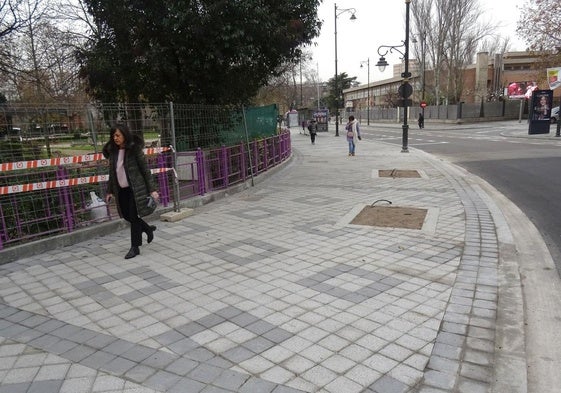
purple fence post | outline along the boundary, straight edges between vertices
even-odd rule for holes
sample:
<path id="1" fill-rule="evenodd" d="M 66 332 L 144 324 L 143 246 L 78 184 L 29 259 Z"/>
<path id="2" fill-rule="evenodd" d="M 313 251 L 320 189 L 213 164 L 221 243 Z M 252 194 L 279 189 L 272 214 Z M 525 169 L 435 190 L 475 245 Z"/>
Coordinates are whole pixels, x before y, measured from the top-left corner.
<path id="1" fill-rule="evenodd" d="M 245 181 L 247 176 L 246 158 L 245 155 L 245 148 L 243 143 L 241 143 L 240 146 L 240 168 L 242 172 L 242 181 Z"/>
<path id="2" fill-rule="evenodd" d="M 271 137 L 273 153 L 273 161 L 275 164 L 278 163 L 279 159 L 276 147 L 278 138 L 275 136 L 274 135 L 272 139 Z"/>
<path id="3" fill-rule="evenodd" d="M 229 186 L 229 172 L 228 147 L 227 149 L 224 145 L 221 147 L 220 154 L 220 158 L 222 170 L 223 183 L 223 187 L 226 188 Z"/>
<path id="4" fill-rule="evenodd" d="M 268 145 L 267 140 L 263 140 L 262 142 L 263 142 L 264 166 L 265 171 L 268 170 L 269 165 L 268 161 L 269 157 L 268 150 Z"/>
<path id="5" fill-rule="evenodd" d="M 252 140 L 253 147 L 254 161 L 255 171 L 254 169 L 254 174 L 258 174 L 260 172 L 259 169 L 259 157 L 258 140 L 254 140 L 253 142 Z"/>
<path id="6" fill-rule="evenodd" d="M 3 239 L 4 237 L 7 241 L 7 231 L 5 219 L 3 210 L 1 204 L 0 205 L 0 220 L 2 225 L 2 229 L 0 232 L 0 250 L 4 249 L 3 248 Z"/>
<path id="7" fill-rule="evenodd" d="M 168 175 L 167 171 L 163 172 L 159 172 L 157 176 L 160 196 L 163 206 L 167 207 L 170 201 L 170 197 L 169 182 L 167 181 Z M 157 159 L 157 168 L 167 169 L 166 160 L 164 154 L 158 154 Z"/>
<path id="8" fill-rule="evenodd" d="M 203 196 L 206 192 L 206 172 L 204 158 L 204 154 L 201 148 L 197 148 L 196 155 L 198 182 L 199 195 Z"/>

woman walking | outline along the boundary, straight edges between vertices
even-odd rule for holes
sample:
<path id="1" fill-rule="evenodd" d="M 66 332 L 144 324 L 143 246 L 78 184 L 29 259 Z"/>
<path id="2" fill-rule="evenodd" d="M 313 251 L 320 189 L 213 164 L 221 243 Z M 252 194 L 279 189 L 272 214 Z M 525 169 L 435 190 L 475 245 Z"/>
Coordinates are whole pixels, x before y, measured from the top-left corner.
<path id="1" fill-rule="evenodd" d="M 154 181 L 146 163 L 143 151 L 143 142 L 141 138 L 131 133 L 125 124 L 119 124 L 111 128 L 110 139 L 103 148 L 103 156 L 109 160 L 109 178 L 106 199 L 107 204 L 116 195 L 117 208 L 120 216 L 130 223 L 131 233 L 131 247 L 124 259 L 130 259 L 140 254 L 139 248 L 142 244 L 142 233 L 146 232 L 148 244 L 152 241 L 156 227 L 148 224 L 141 218 L 150 214 L 154 211 L 159 197 Z"/>
<path id="2" fill-rule="evenodd" d="M 359 130 L 358 121 L 356 121 L 353 115 L 349 116 L 349 121 L 345 127 L 346 131 L 348 145 L 349 147 L 349 151 L 348 156 L 354 156 L 356 148 L 357 140 L 361 140 L 360 132 Z"/>

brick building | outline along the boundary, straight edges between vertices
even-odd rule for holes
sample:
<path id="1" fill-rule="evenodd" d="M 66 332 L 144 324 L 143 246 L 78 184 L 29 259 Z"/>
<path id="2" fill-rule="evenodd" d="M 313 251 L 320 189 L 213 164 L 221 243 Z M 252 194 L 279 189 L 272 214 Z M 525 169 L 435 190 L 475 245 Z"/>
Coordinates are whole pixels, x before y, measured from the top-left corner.
<path id="1" fill-rule="evenodd" d="M 476 63 L 468 66 L 464 71 L 462 94 L 460 100 L 466 103 L 478 103 L 482 101 L 492 101 L 502 97 L 508 99 L 507 87 L 515 82 L 524 93 L 528 85 L 536 83 L 539 89 L 548 89 L 546 78 L 546 69 L 537 69 L 538 56 L 527 52 L 507 52 L 501 55 L 490 56 L 485 51 L 476 55 Z M 367 108 L 368 96 L 370 99 L 370 107 L 377 107 L 392 106 L 392 95 L 395 99 L 398 89 L 402 81 L 401 74 L 404 68 L 404 62 L 393 66 L 393 76 L 388 79 L 377 81 L 343 90 L 345 106 L 347 111 L 355 111 Z M 410 82 L 413 87 L 413 106 L 419 106 L 423 92 L 421 75 L 422 71 L 420 61 L 411 58 L 409 68 L 412 75 Z M 425 74 L 425 96 L 429 101 L 432 93 L 429 89 L 434 84 L 434 70 L 426 69 Z M 561 99 L 561 88 L 554 91 L 554 101 L 558 103 Z"/>

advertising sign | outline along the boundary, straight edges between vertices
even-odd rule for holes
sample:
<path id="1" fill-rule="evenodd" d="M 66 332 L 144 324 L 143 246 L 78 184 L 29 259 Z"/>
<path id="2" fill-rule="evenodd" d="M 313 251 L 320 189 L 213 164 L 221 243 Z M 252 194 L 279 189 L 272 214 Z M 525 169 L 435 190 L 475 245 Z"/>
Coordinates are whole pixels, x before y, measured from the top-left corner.
<path id="1" fill-rule="evenodd" d="M 528 81 L 526 82 L 512 82 L 508 85 L 507 90 L 507 95 L 509 99 L 530 99 L 533 92 L 538 89 L 537 83 L 532 81 Z"/>
<path id="2" fill-rule="evenodd" d="M 313 118 L 316 120 L 317 124 L 317 128 L 318 132 L 326 132 L 328 131 L 329 111 L 328 109 L 319 109 L 313 112 Z"/>
<path id="3" fill-rule="evenodd" d="M 556 88 L 560 86 L 561 86 L 561 67 L 556 67 L 558 68 L 548 68 L 547 71 L 547 78 L 549 85 L 550 89 L 554 90 Z"/>
<path id="4" fill-rule="evenodd" d="M 532 95 L 531 100 L 529 130 L 529 134 L 536 134 L 549 133 L 550 119 L 552 106 L 553 92 L 552 90 L 535 90 Z"/>

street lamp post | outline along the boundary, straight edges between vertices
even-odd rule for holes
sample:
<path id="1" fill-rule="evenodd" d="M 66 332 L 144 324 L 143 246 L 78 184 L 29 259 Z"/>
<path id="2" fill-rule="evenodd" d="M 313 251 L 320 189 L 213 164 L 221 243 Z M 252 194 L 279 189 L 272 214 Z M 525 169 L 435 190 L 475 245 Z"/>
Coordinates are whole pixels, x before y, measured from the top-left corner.
<path id="1" fill-rule="evenodd" d="M 371 124 L 370 123 L 370 86 L 369 88 L 370 80 L 370 65 L 369 58 L 365 61 L 361 61 L 360 64 L 361 69 L 366 62 L 367 66 L 367 114 L 367 125 Z"/>
<path id="2" fill-rule="evenodd" d="M 403 79 L 402 83 L 398 91 L 401 105 L 403 108 L 403 116 L 404 114 L 402 129 L 402 148 L 401 152 L 408 153 L 408 132 L 409 128 L 408 121 L 408 107 L 411 106 L 411 102 L 412 88 L 409 82 L 411 75 L 409 71 L 409 29 L 410 7 L 411 0 L 405 0 L 406 8 L 405 40 L 402 45 L 392 46 L 383 45 L 378 48 L 378 53 L 381 57 L 376 65 L 377 65 L 382 73 L 388 64 L 384 56 L 388 53 L 390 53 L 395 50 L 403 56 L 404 62 L 404 71 L 401 75 Z M 404 47 L 403 53 L 399 48 Z M 385 52 L 380 52 L 385 49 Z"/>
<path id="3" fill-rule="evenodd" d="M 337 41 L 337 20 L 338 16 L 346 12 L 351 12 L 350 20 L 355 20 L 356 18 L 355 14 L 357 10 L 353 8 L 345 9 L 338 9 L 336 2 L 334 5 L 334 24 L 335 46 L 335 97 L 336 115 L 335 132 L 335 136 L 339 136 L 339 100 L 340 94 L 338 78 L 338 74 Z"/>
<path id="4" fill-rule="evenodd" d="M 421 79 L 422 79 L 421 83 L 422 95 L 421 99 L 423 103 L 425 100 L 425 90 L 426 82 L 425 78 L 426 62 L 426 31 L 423 31 L 422 34 L 421 48 L 422 56 L 422 66 L 421 64 L 422 70 Z M 424 116 L 425 106 L 422 106 L 422 114 L 424 118 Z"/>

